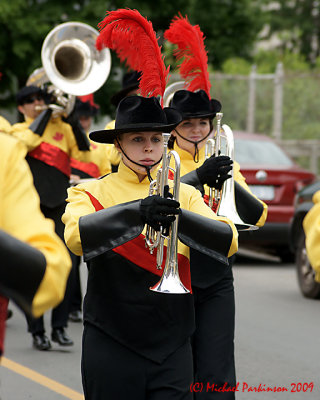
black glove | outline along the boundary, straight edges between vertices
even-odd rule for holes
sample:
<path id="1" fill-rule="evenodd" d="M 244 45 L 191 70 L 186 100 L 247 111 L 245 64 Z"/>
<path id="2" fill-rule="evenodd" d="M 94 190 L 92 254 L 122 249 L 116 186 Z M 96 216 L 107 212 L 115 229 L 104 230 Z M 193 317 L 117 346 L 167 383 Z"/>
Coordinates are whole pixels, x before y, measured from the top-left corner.
<path id="1" fill-rule="evenodd" d="M 153 195 L 141 200 L 140 207 L 140 211 L 141 217 L 144 223 L 152 227 L 154 230 L 159 231 L 162 225 L 166 230 L 175 219 L 175 215 L 179 214 L 180 203 L 174 200 L 170 199 L 164 198 L 158 195 Z"/>
<path id="2" fill-rule="evenodd" d="M 223 183 L 228 179 L 232 176 L 227 174 L 232 168 L 233 161 L 227 156 L 217 156 L 217 157 L 213 155 L 204 162 L 203 165 L 196 169 L 199 179 L 202 185 L 206 184 L 210 187 L 212 187 L 216 189 L 221 190 Z"/>

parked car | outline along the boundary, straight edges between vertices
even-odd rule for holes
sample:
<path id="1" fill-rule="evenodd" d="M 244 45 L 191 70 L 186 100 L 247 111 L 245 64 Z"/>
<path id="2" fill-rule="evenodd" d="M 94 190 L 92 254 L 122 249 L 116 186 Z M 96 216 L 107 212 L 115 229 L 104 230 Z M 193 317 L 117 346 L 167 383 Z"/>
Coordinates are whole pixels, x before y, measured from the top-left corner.
<path id="1" fill-rule="evenodd" d="M 313 205 L 312 198 L 313 194 L 320 189 L 320 181 L 319 181 L 307 186 L 298 192 L 295 199 L 295 209 L 290 228 L 290 243 L 292 251 L 295 253 L 297 277 L 300 289 L 304 296 L 310 298 L 320 298 L 320 284 L 315 281 L 315 274 L 308 259 L 305 244 L 305 236 L 302 224 L 304 217 Z"/>
<path id="2" fill-rule="evenodd" d="M 235 150 L 235 159 L 240 165 L 242 173 L 246 179 L 246 182 L 254 194 L 268 205 L 268 216 L 265 225 L 258 230 L 254 231 L 246 231 L 240 232 L 239 239 L 239 247 L 260 251 L 279 256 L 283 262 L 293 261 L 294 255 L 289 244 L 289 236 L 290 222 L 294 213 L 294 199 L 296 194 L 305 186 L 311 183 L 315 180 L 315 175 L 307 170 L 298 166 L 272 138 L 261 134 L 251 134 L 240 132 L 234 132 Z"/>

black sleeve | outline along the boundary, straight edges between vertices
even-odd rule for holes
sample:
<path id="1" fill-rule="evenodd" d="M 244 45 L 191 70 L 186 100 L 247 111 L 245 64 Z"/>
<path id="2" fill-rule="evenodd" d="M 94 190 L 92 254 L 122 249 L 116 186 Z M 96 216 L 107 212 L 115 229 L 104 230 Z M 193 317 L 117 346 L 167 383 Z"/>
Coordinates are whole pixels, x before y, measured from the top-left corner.
<path id="1" fill-rule="evenodd" d="M 73 131 L 79 150 L 84 151 L 89 151 L 90 149 L 90 142 L 88 138 L 86 133 L 82 127 L 81 124 L 76 116 L 76 115 L 73 111 L 67 118 L 63 118 L 64 122 L 68 123 L 71 127 Z"/>
<path id="2" fill-rule="evenodd" d="M 240 217 L 244 222 L 248 224 L 255 225 L 259 220 L 262 214 L 264 209 L 263 204 L 252 195 L 238 183 L 235 180 L 235 199 L 237 211 Z"/>
<path id="3" fill-rule="evenodd" d="M 46 260 L 44 255 L 37 249 L 24 242 L 19 240 L 0 229 L 0 252 L 1 256 L 0 271 L 0 293 L 14 301 L 26 313 L 31 314 L 31 307 L 34 296 L 43 278 L 46 267 Z"/>
<path id="4" fill-rule="evenodd" d="M 50 119 L 52 114 L 52 110 L 51 109 L 47 109 L 43 111 L 42 111 L 38 117 L 30 124 L 29 129 L 40 136 L 42 136 L 47 125 Z"/>
<path id="5" fill-rule="evenodd" d="M 180 181 L 183 183 L 193 186 L 201 192 L 202 196 L 204 196 L 205 190 L 204 192 L 204 188 L 200 181 L 197 173 L 196 170 L 194 170 L 190 172 L 181 177 Z"/>
<path id="6" fill-rule="evenodd" d="M 140 216 L 140 200 L 121 204 L 81 217 L 79 223 L 80 234 L 84 258 L 87 261 L 127 242 L 138 236 L 144 228 L 144 224 Z"/>
<path id="7" fill-rule="evenodd" d="M 227 224 L 223 222 L 209 219 L 193 212 L 182 209 L 179 218 L 179 222 L 178 237 L 184 244 L 209 256 L 227 265 L 228 265 L 228 253 L 232 242 L 233 234 L 232 228 Z"/>

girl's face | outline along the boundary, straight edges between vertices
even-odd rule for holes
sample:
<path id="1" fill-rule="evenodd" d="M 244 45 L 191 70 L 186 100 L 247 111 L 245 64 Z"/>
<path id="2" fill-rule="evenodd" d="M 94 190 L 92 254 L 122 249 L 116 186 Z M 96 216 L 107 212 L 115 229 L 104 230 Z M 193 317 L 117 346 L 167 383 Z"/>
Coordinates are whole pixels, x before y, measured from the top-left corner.
<path id="1" fill-rule="evenodd" d="M 188 141 L 196 142 L 202 141 L 198 144 L 198 148 L 200 149 L 205 145 L 206 141 L 202 140 L 209 134 L 210 130 L 210 122 L 209 118 L 190 118 L 182 121 L 171 134 L 176 137 L 176 142 L 179 147 L 193 155 L 195 151 L 195 144 Z M 178 131 L 179 135 L 175 132 Z M 183 139 L 188 139 L 189 141 L 185 140 Z"/>
<path id="2" fill-rule="evenodd" d="M 119 136 L 118 140 L 120 144 L 121 148 L 120 148 L 116 140 L 115 145 L 118 151 L 122 153 L 122 159 L 125 165 L 136 173 L 140 182 L 144 179 L 147 174 L 147 172 L 143 165 L 150 166 L 154 164 L 160 160 L 163 152 L 163 141 L 161 132 L 134 132 L 130 133 L 126 133 Z M 142 166 L 140 166 L 135 164 L 128 159 L 129 158 Z M 151 171 L 159 165 L 158 163 L 151 170 Z"/>

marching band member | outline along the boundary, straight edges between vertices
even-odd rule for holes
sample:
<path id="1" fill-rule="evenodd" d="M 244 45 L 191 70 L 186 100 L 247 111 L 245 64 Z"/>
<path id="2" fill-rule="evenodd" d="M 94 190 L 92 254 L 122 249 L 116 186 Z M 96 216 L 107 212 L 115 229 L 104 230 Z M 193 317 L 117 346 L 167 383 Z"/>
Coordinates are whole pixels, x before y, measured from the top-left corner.
<path id="1" fill-rule="evenodd" d="M 220 102 L 214 99 L 210 99 L 210 82 L 207 67 L 207 55 L 204 44 L 204 38 L 199 26 L 192 26 L 186 18 L 180 16 L 174 18 L 169 28 L 164 34 L 165 38 L 178 46 L 175 54 L 181 62 L 179 72 L 188 85 L 188 90 L 179 90 L 174 93 L 170 106 L 182 113 L 183 120 L 172 132 L 171 147 L 179 154 L 181 161 L 181 181 L 194 186 L 200 190 L 203 195 L 208 194 L 208 186 L 221 191 L 223 183 L 232 176 L 228 174 L 233 167 L 236 187 L 236 195 L 242 202 L 237 204 L 240 217 L 248 224 L 262 226 L 266 220 L 267 206 L 253 195 L 246 184 L 238 163 L 227 156 L 212 156 L 205 161 L 205 144 L 213 129 L 213 120 L 216 114 L 221 108 Z M 236 387 L 234 355 L 234 333 L 235 305 L 232 266 L 233 258 L 229 258 L 229 266 L 225 266 L 218 261 L 192 250 L 191 255 L 191 274 L 195 305 L 196 329 L 193 339 L 193 349 L 195 381 L 204 383 L 214 383 L 216 388 L 221 388 L 226 383 L 228 387 Z M 195 394 L 195 399 L 234 399 L 234 392 L 203 391 Z M 197 263 L 201 263 L 203 268 L 193 268 Z M 194 258 L 198 262 L 192 262 Z"/>
<path id="2" fill-rule="evenodd" d="M 61 218 L 64 211 L 70 176 L 70 158 L 78 152 L 77 143 L 71 126 L 63 121 L 60 116 L 52 116 L 52 110 L 48 108 L 41 112 L 41 108 L 45 108 L 44 93 L 39 87 L 31 85 L 24 87 L 18 91 L 17 96 L 18 110 L 25 116 L 25 122 L 12 125 L 11 134 L 26 144 L 28 152 L 26 158 L 32 173 L 35 187 L 40 197 L 40 203 L 43 214 L 54 221 L 56 233 L 63 239 L 64 228 Z M 64 300 L 52 312 L 51 324 L 52 328 L 51 336 L 52 340 L 63 346 L 71 346 L 73 342 L 66 332 L 68 317 L 69 296 L 72 274 L 70 275 Z M 47 350 L 51 348 L 51 344 L 45 333 L 43 317 L 36 319 L 27 318 L 29 331 L 32 335 L 34 348 L 41 350 Z"/>
<path id="3" fill-rule="evenodd" d="M 306 215 L 303 221 L 303 228 L 305 233 L 306 239 L 306 247 L 307 253 L 310 263 L 316 274 L 315 276 L 315 280 L 320 283 L 320 191 L 317 191 L 313 196 L 312 200 L 314 204 L 313 206 Z"/>
<path id="4" fill-rule="evenodd" d="M 189 236 L 189 245 L 202 247 L 209 237 L 213 246 L 222 241 L 223 231 L 219 229 L 221 224 L 228 229 L 227 242 L 227 252 L 230 256 L 236 249 L 236 233 L 226 219 L 214 223 L 216 216 L 204 203 L 198 191 L 188 186 L 181 186 L 181 202 L 156 196 L 147 196 L 149 188 L 147 169 L 150 174 L 160 161 L 163 146 L 161 132 L 175 125 L 180 117 L 170 118 L 169 110 L 162 110 L 156 98 L 137 97 L 125 98 L 120 104 L 117 113 L 115 129 L 90 133 L 91 138 L 99 142 L 114 143 L 122 155 L 119 171 L 96 181 L 81 184 L 69 190 L 68 204 L 63 218 L 66 242 L 72 252 L 79 255 L 83 254 L 89 268 L 88 286 L 85 298 L 84 315 L 85 324 L 82 363 L 83 381 L 86 398 L 94 399 L 117 398 L 153 399 L 151 392 L 162 393 L 163 398 L 187 398 L 192 378 L 191 357 L 188 339 L 193 329 L 193 305 L 189 295 L 161 295 L 150 292 L 149 287 L 154 285 L 158 279 L 158 271 L 155 266 L 155 256 L 150 256 L 141 234 L 145 223 L 156 229 L 171 222 L 175 215 L 181 212 L 180 219 L 183 225 L 185 209 L 202 215 L 184 222 L 193 225 L 189 232 L 180 233 Z M 188 261 L 188 249 L 181 244 L 178 257 L 181 264 Z M 170 367 L 177 372 L 170 377 L 164 372 Z M 183 284 L 190 288 L 187 278 Z M 219 231 L 220 237 L 214 234 L 215 229 Z M 182 278 L 189 272 L 181 271 Z M 149 371 L 149 377 L 142 371 Z M 205 247 L 203 251 L 210 251 Z"/>
<path id="5" fill-rule="evenodd" d="M 23 311 L 36 317 L 41 316 L 46 310 L 57 305 L 63 298 L 67 280 L 71 266 L 71 261 L 66 247 L 55 233 L 52 221 L 44 218 L 40 210 L 39 196 L 34 188 L 31 174 L 28 165 L 25 160 L 26 150 L 23 144 L 10 136 L 0 133 L 1 154 L 0 161 L 0 211 L 1 215 L 0 230 L 0 250 L 1 254 L 0 273 L 0 356 L 3 351 L 4 331 L 7 303 L 7 297 L 11 298 Z"/>
<path id="6" fill-rule="evenodd" d="M 97 178 L 111 172 L 111 164 L 108 156 L 109 150 L 107 145 L 99 144 L 93 142 L 88 138 L 90 145 L 89 151 L 78 151 L 71 159 L 72 179 L 76 184 L 78 179 L 84 179 Z M 79 96 L 76 101 L 73 113 L 73 118 L 79 120 L 80 124 L 88 136 L 92 122 L 92 118 L 97 114 L 99 107 L 93 100 L 93 94 L 85 96 Z"/>
<path id="7" fill-rule="evenodd" d="M 156 256 L 145 247 L 144 228 L 146 224 L 157 231 L 162 227 L 168 228 L 179 214 L 179 226 L 178 259 L 180 276 L 184 286 L 190 289 L 189 260 L 189 248 L 195 246 L 201 251 L 226 261 L 237 249 L 237 233 L 233 224 L 224 218 L 218 218 L 212 210 L 206 206 L 197 190 L 188 185 L 181 185 L 179 202 L 166 196 L 149 195 L 149 182 L 161 161 L 163 149 L 162 132 L 170 132 L 181 120 L 180 113 L 169 108 L 162 108 L 156 96 L 163 96 L 167 75 L 151 23 L 147 21 L 135 10 L 110 11 L 101 25 L 100 43 L 112 49 L 109 39 L 115 36 L 118 41 L 116 50 L 120 50 L 120 41 L 124 25 L 128 34 L 123 40 L 133 43 L 127 36 L 133 35 L 142 47 L 141 63 L 149 65 L 150 69 L 144 69 L 140 87 L 141 96 L 125 97 L 118 105 L 114 129 L 91 132 L 90 139 L 104 143 L 114 143 L 122 157 L 118 171 L 94 181 L 81 184 L 68 190 L 68 202 L 64 216 L 66 243 L 75 254 L 83 254 L 88 266 L 89 274 L 84 306 L 84 327 L 82 357 L 82 376 L 85 398 L 92 400 L 115 398 L 119 400 L 192 399 L 190 388 L 193 379 L 191 350 L 189 340 L 194 328 L 192 295 L 186 294 L 167 295 L 148 290 L 158 281 L 162 271 L 156 268 Z M 153 79 L 151 97 L 142 97 L 150 94 L 150 86 L 144 84 Z M 136 70 L 143 70 L 140 64 Z"/>

